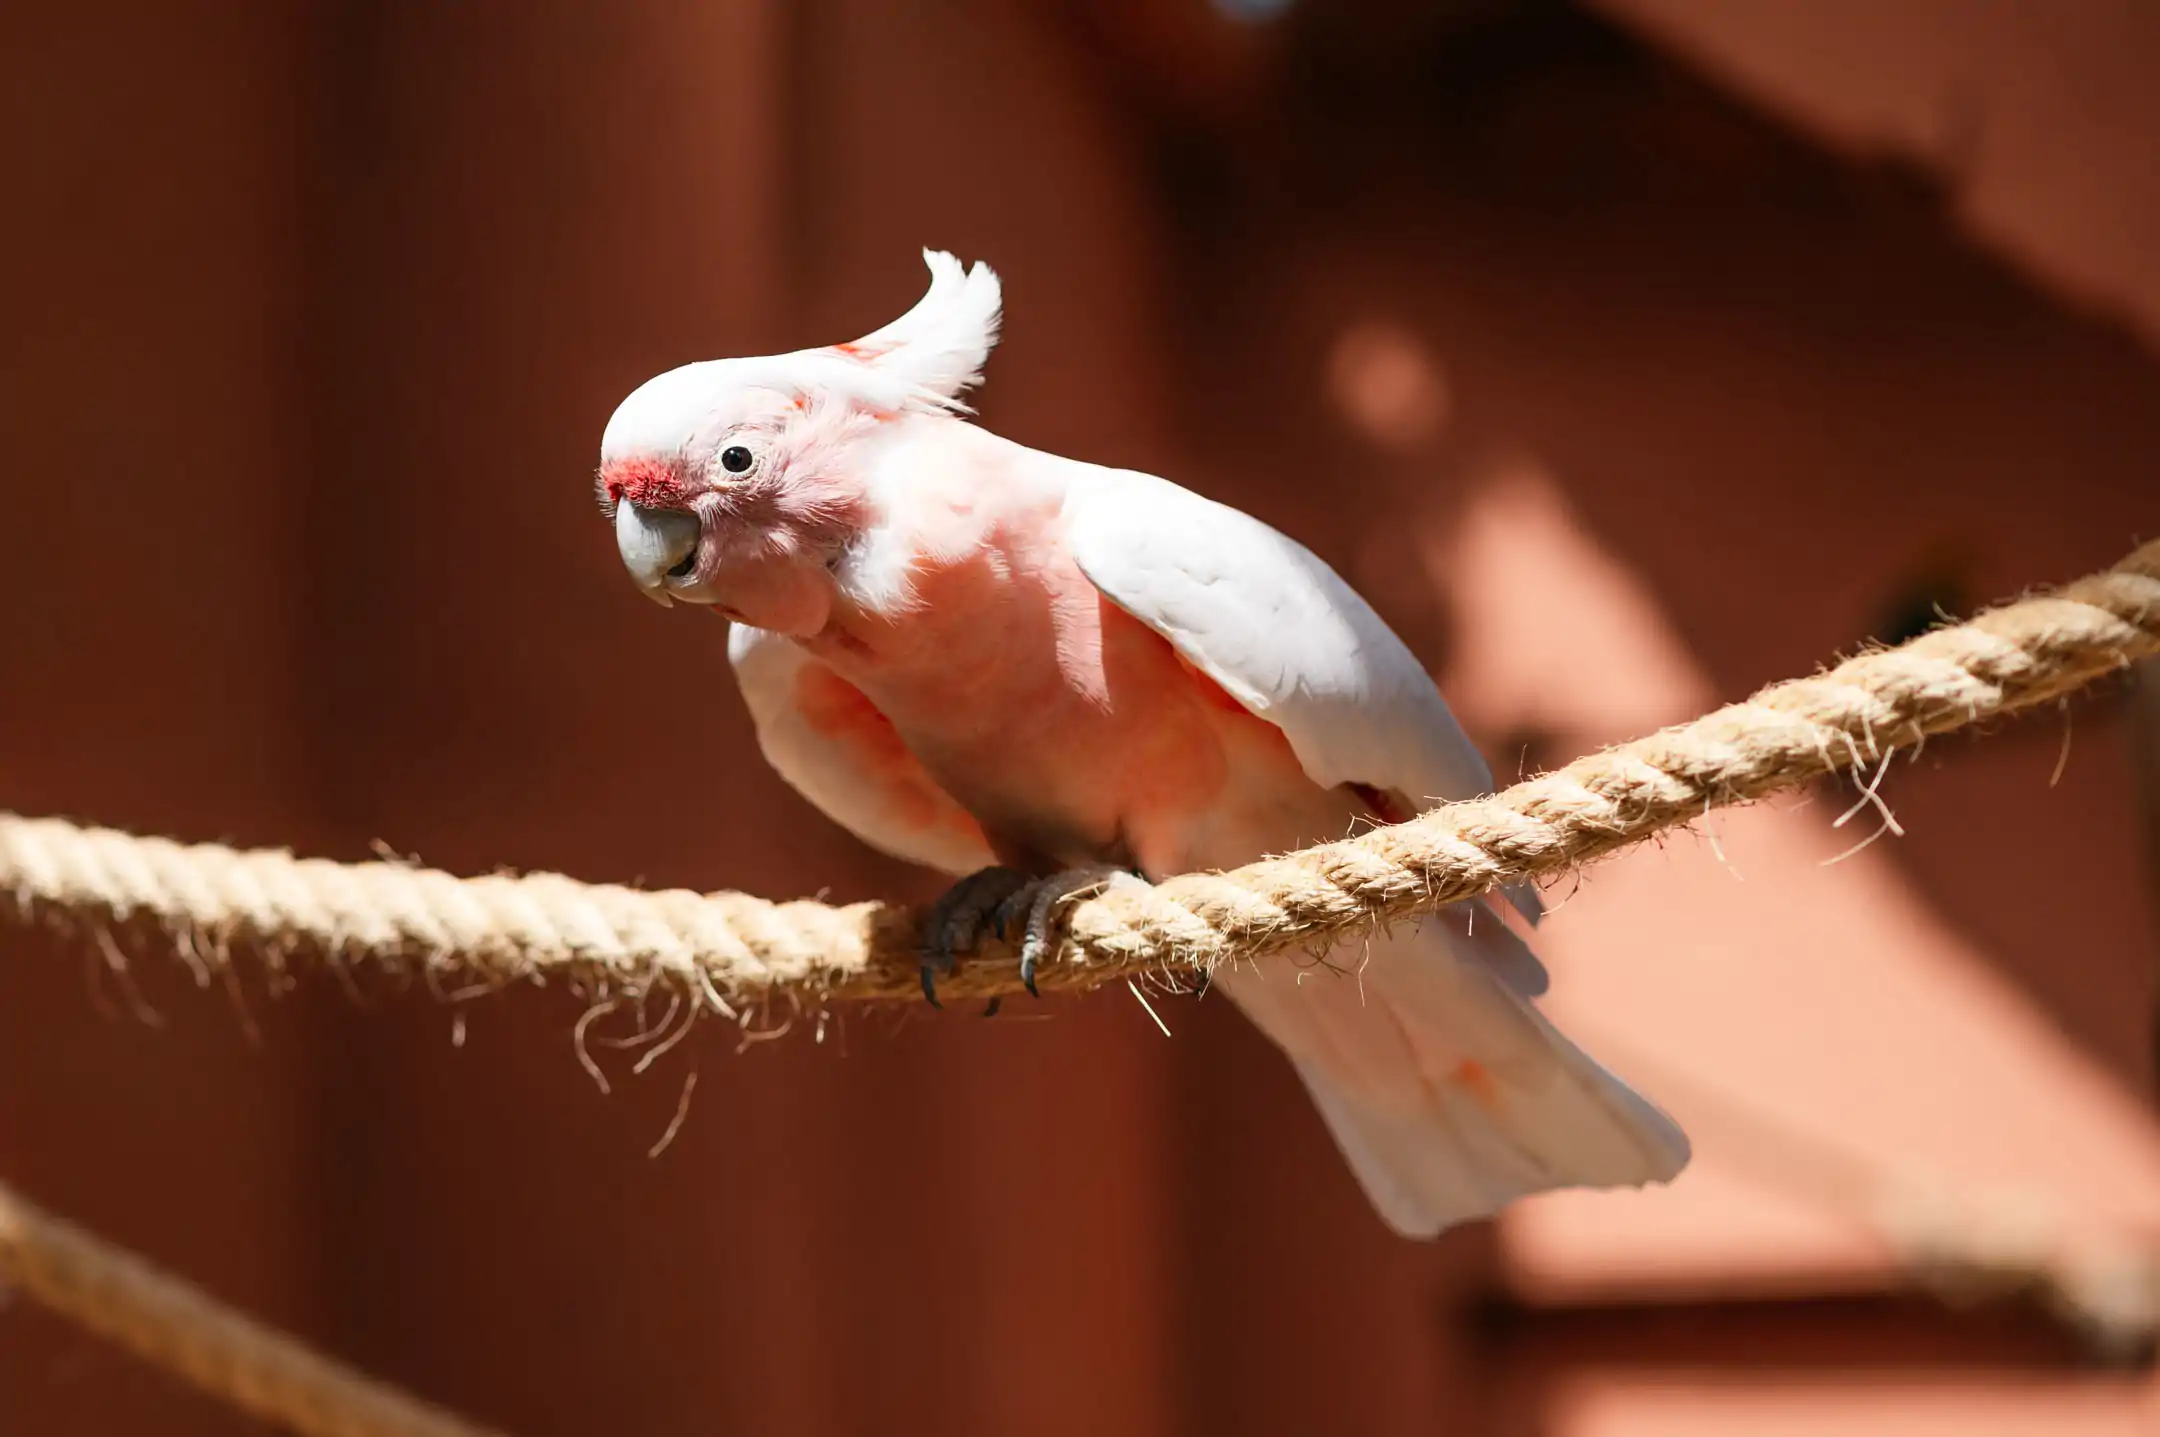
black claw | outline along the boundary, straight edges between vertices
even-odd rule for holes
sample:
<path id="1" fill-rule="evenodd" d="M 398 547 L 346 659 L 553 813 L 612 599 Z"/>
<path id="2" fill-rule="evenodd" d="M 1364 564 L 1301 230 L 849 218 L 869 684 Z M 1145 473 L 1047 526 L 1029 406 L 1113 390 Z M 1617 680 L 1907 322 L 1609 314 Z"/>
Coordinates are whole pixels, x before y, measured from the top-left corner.
<path id="1" fill-rule="evenodd" d="M 1212 981 L 1212 970 L 1202 970 L 1199 974 L 1194 992 L 1196 1000 L 1204 995 L 1208 991 Z"/>
<path id="2" fill-rule="evenodd" d="M 1002 1002 L 1002 996 L 993 996 L 986 1005 L 981 1015 L 984 1019 L 996 1016 L 1000 1010 Z"/>
<path id="3" fill-rule="evenodd" d="M 1015 937 L 1015 925 L 1019 925 L 1023 931 L 1027 915 L 1032 905 L 1033 897 L 1033 885 L 1024 885 L 1005 898 L 992 910 L 990 921 L 992 928 L 1001 940 L 1010 941 Z"/>
<path id="4" fill-rule="evenodd" d="M 998 911 L 1002 903 L 984 905 L 982 898 L 1020 881 L 1019 875 L 1002 868 L 988 868 L 956 882 L 932 907 L 925 933 L 921 979 L 924 996 L 933 1008 L 943 1009 L 935 989 L 936 976 L 953 971 L 957 953 L 973 950 L 981 935 L 986 917 Z"/>
<path id="5" fill-rule="evenodd" d="M 994 932 L 1001 941 L 1021 943 L 1019 974 L 1026 993 L 1040 1000 L 1037 975 L 1042 945 L 1028 942 L 1027 924 L 1044 881 L 1007 868 L 997 867 L 979 871 L 957 882 L 932 908 L 927 929 L 921 978 L 925 998 L 933 1007 L 942 1008 L 934 987 L 937 974 L 952 972 L 957 953 L 973 951 L 984 934 Z M 993 998 L 981 1016 L 988 1017 L 999 1012 L 1000 1002 Z"/>

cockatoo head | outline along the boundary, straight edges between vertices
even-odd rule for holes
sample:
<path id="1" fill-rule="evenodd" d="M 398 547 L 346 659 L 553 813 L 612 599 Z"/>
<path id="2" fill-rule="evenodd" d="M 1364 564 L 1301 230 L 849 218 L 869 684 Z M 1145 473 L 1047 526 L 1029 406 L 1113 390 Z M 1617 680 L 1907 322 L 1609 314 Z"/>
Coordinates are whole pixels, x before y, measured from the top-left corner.
<path id="1" fill-rule="evenodd" d="M 869 520 L 872 502 L 861 445 L 885 425 L 908 416 L 965 413 L 960 395 L 975 383 L 997 335 L 1001 290 L 995 274 L 980 262 L 969 270 L 947 252 L 924 251 L 932 280 L 923 298 L 900 318 L 852 343 L 767 357 L 726 359 L 689 364 L 649 379 L 620 404 L 605 429 L 597 485 L 602 508 L 613 519 L 621 559 L 639 588 L 664 606 L 676 599 L 719 607 L 728 617 L 787 633 L 813 633 L 823 626 L 831 585 L 814 581 L 833 568 Z"/>

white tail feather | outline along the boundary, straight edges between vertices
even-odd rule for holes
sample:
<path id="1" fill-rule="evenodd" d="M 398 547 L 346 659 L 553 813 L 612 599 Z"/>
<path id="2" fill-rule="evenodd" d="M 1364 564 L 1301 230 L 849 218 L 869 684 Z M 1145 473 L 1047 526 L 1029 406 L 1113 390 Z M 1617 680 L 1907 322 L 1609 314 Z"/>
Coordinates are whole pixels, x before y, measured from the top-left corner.
<path id="1" fill-rule="evenodd" d="M 1516 1198 L 1563 1187 L 1633 1187 L 1673 1179 L 1690 1159 L 1688 1139 L 1671 1119 L 1577 1047 L 1496 972 L 1488 946 L 1453 930 L 1458 912 L 1429 919 L 1419 932 L 1373 942 L 1371 958 L 1352 973 L 1304 969 L 1279 959 L 1219 975 L 1219 986 L 1290 1055 L 1331 1133 L 1383 1219 L 1405 1236 L 1428 1237 L 1459 1223 L 1493 1214 Z"/>

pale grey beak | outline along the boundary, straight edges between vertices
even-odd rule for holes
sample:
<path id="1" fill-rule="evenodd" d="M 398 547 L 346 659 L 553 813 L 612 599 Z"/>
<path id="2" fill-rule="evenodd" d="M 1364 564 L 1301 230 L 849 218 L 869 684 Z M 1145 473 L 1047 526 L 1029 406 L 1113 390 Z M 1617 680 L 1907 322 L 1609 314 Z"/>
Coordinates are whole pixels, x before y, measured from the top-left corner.
<path id="1" fill-rule="evenodd" d="M 625 499 L 617 502 L 615 520 L 619 554 L 632 578 L 646 595 L 664 607 L 672 604 L 664 586 L 668 573 L 696 551 L 700 535 L 700 523 L 694 516 L 676 511 L 642 509 Z"/>

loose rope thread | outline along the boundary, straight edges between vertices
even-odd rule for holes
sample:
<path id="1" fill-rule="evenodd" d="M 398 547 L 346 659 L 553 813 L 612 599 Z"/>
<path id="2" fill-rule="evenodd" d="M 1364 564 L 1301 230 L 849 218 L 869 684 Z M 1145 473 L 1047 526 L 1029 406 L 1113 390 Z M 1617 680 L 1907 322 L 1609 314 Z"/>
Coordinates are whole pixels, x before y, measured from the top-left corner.
<path id="1" fill-rule="evenodd" d="M 1488 797 L 1443 805 L 1406 822 L 1224 872 L 1188 874 L 1079 900 L 1065 912 L 1058 949 L 1039 975 L 1043 989 L 1087 990 L 1142 968 L 1212 968 L 1288 948 L 1318 950 L 1376 926 L 1465 900 L 1511 880 L 1551 878 L 1660 832 L 1845 769 L 1865 778 L 1899 748 L 2059 698 L 2160 649 L 2160 540 L 2098 574 L 1760 692 L 1699 719 L 1592 755 Z M 737 893 L 649 892 L 544 873 L 471 877 L 389 862 L 342 864 L 271 850 L 235 851 L 0 813 L 0 887 L 28 917 L 152 933 L 197 958 L 199 975 L 245 949 L 279 972 L 300 956 L 377 971 L 498 984 L 563 979 L 579 990 L 618 995 L 671 986 L 695 1005 L 733 1015 L 785 1000 L 810 1009 L 836 1003 L 918 996 L 919 915 L 896 905 L 769 901 Z M 984 998 L 1021 992 L 1012 951 L 994 942 L 964 961 L 940 992 Z"/>
<path id="2" fill-rule="evenodd" d="M 177 1278 L 46 1212 L 0 1185 L 0 1281 L 241 1411 L 309 1437 L 502 1437 L 353 1371 L 267 1326 L 226 1308 Z"/>

